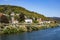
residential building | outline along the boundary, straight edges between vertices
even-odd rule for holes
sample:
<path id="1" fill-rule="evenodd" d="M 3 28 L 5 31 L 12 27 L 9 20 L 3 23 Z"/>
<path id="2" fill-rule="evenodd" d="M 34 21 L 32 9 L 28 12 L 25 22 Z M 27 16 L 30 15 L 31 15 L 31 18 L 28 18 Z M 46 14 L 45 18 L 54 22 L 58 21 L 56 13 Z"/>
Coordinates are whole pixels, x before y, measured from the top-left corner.
<path id="1" fill-rule="evenodd" d="M 36 20 L 40 23 L 42 23 L 42 19 L 40 18 L 39 18 Z"/>
<path id="2" fill-rule="evenodd" d="M 11 14 L 11 23 L 14 24 L 18 23 L 17 19 L 14 18 L 15 14 L 13 11 Z M 18 14 L 17 13 L 17 15 L 18 15 Z"/>
<path id="3" fill-rule="evenodd" d="M 32 23 L 33 22 L 32 19 L 25 19 L 25 22 L 28 23 Z"/>

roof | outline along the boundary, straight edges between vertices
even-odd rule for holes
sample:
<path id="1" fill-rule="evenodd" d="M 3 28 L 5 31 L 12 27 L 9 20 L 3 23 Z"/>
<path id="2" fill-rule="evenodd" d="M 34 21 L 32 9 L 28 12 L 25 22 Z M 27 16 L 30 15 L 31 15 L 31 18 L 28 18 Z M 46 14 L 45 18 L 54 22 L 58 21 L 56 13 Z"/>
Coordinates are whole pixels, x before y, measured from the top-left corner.
<path id="1" fill-rule="evenodd" d="M 0 17 L 3 16 L 3 13 L 0 13 Z"/>

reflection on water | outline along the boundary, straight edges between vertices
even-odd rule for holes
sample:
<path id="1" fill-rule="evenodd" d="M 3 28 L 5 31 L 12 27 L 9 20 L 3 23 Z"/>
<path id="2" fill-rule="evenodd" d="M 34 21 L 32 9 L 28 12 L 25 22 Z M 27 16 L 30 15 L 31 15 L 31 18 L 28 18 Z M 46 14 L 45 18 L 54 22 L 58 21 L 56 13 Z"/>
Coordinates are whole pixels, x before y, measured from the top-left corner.
<path id="1" fill-rule="evenodd" d="M 24 33 L 16 34 L 6 35 L 2 35 L 0 36 L 0 40 L 60 40 L 60 27 L 56 28 L 54 28 L 43 30 L 36 31 Z"/>

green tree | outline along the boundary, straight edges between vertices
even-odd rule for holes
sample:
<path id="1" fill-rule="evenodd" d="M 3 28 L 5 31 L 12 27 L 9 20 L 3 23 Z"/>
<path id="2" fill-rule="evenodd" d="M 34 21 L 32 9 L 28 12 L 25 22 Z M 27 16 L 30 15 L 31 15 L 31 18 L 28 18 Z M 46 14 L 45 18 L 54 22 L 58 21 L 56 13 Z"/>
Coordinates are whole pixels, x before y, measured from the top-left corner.
<path id="1" fill-rule="evenodd" d="M 22 12 L 19 16 L 19 20 L 20 22 L 24 22 L 25 18 L 24 14 Z"/>

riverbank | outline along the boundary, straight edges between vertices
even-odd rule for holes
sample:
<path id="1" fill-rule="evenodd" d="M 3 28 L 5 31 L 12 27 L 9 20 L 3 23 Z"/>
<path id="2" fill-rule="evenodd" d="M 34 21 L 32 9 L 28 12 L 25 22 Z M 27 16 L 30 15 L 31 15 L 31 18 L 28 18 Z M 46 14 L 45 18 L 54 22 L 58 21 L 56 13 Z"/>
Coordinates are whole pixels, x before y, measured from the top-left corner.
<path id="1" fill-rule="evenodd" d="M 43 24 L 45 25 L 39 24 L 27 24 L 15 25 L 10 25 L 10 24 L 7 26 L 0 26 L 1 27 L 0 30 L 0 34 L 10 34 L 14 33 L 12 34 L 24 32 L 29 32 L 39 30 L 50 28 L 54 28 L 58 26 L 56 23 L 52 23 L 50 24 Z"/>
<path id="2" fill-rule="evenodd" d="M 55 27 L 57 28 L 51 28 L 43 30 L 41 30 L 30 32 L 19 33 L 13 34 L 8 34 L 0 35 L 0 40 L 54 40 L 52 39 L 56 40 L 60 40 L 60 27 Z"/>

